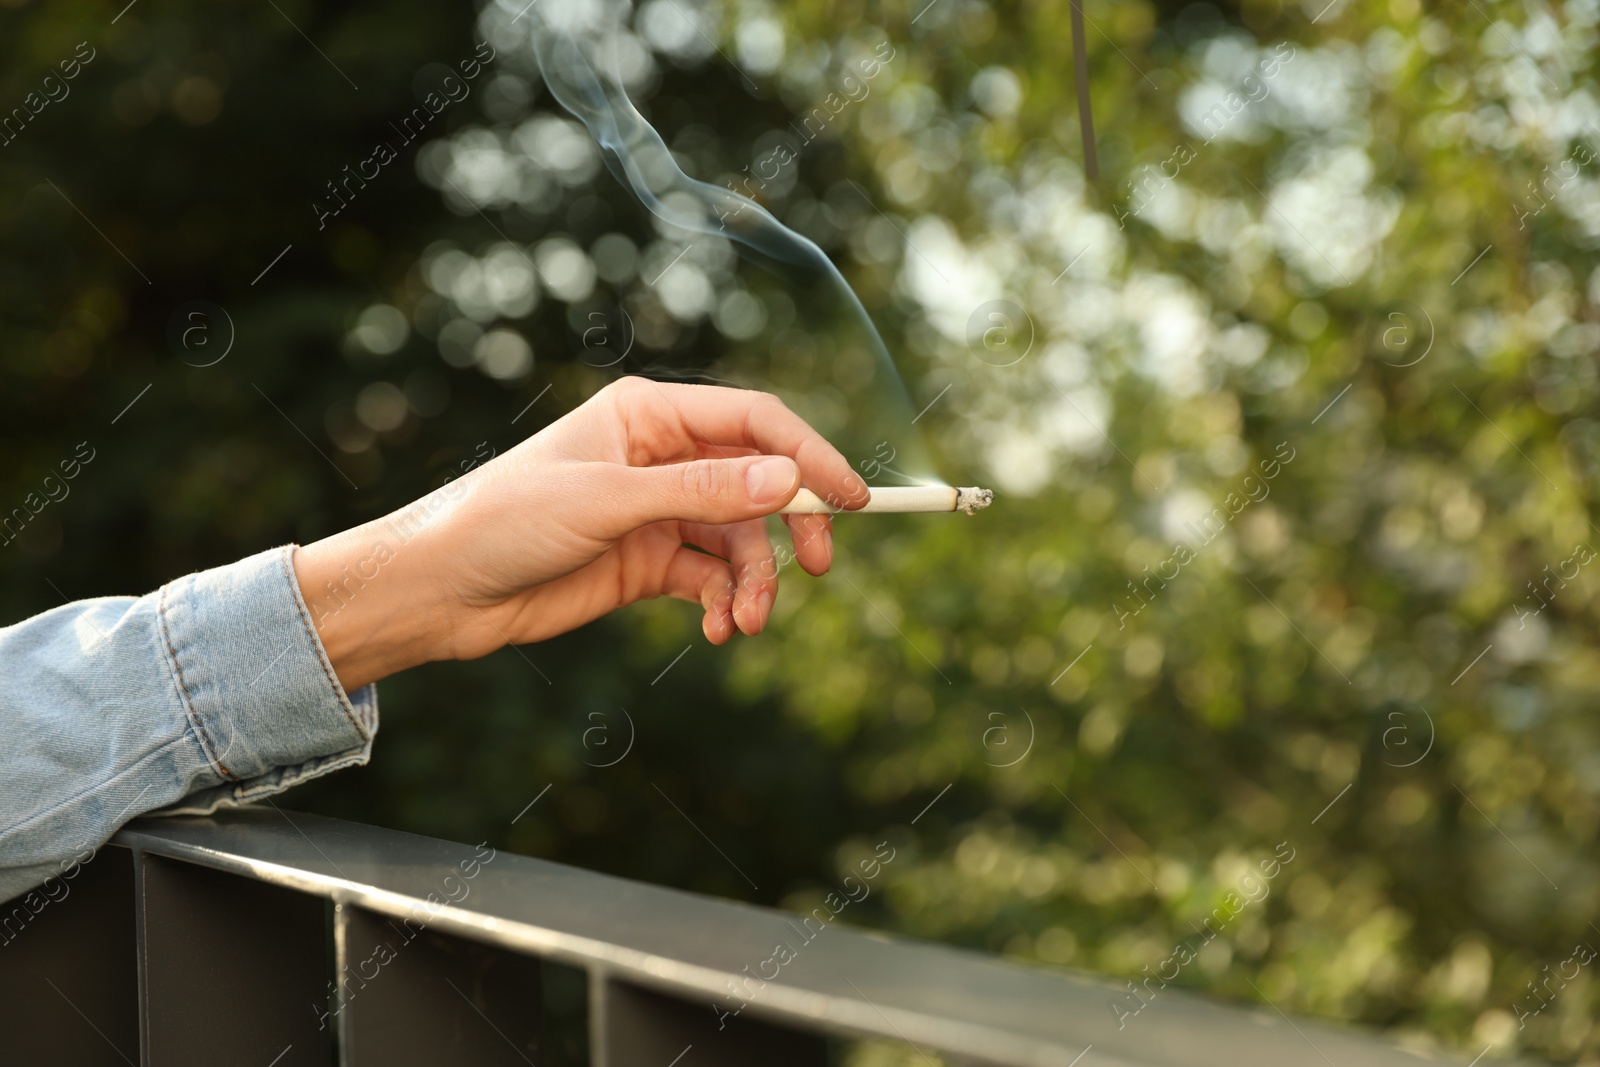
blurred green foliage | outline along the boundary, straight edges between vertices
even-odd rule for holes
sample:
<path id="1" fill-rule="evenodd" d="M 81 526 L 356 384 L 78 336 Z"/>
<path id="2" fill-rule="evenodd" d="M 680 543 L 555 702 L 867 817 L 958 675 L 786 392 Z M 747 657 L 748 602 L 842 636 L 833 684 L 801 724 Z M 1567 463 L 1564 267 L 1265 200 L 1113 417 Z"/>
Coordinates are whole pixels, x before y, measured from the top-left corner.
<path id="1" fill-rule="evenodd" d="M 1392 1031 L 1409 1045 L 1600 1063 L 1593 976 L 1531 990 L 1599 930 L 1600 735 L 1591 708 L 1599 680 L 1590 508 L 1600 448 L 1595 409 L 1599 210 L 1594 2 L 1474 4 L 1425 12 L 1418 0 L 1087 5 L 1102 178 L 1082 178 L 1066 5 L 914 0 L 914 9 L 834 0 L 701 6 L 654 0 L 634 19 L 629 86 L 691 174 L 730 181 L 835 87 L 845 61 L 887 40 L 897 58 L 762 197 L 838 261 L 883 329 L 951 483 L 996 485 L 1000 503 L 978 518 L 840 519 L 836 573 L 820 582 L 787 569 L 775 625 L 763 637 L 712 650 L 685 605 L 651 604 L 544 645 L 415 671 L 382 684 L 383 726 L 373 764 L 299 789 L 293 805 L 743 899 L 803 906 L 870 842 L 892 837 L 902 853 L 857 921 L 1039 962 L 1141 979 L 1284 842 L 1296 856 L 1175 983 Z M 282 542 L 320 537 L 411 500 L 486 447 L 503 451 L 622 371 L 763 383 L 846 419 L 851 391 L 876 387 L 831 335 L 838 308 L 737 264 L 728 247 L 659 230 L 604 171 L 541 89 L 514 10 L 312 5 L 9 3 L 0 14 L 0 107 L 20 106 L 85 41 L 96 57 L 0 151 L 2 506 L 19 502 L 85 439 L 97 457 L 0 555 L 6 620 L 80 597 L 127 593 Z M 462 99 L 320 231 L 312 204 L 486 34 L 500 53 Z M 226 358 L 182 341 L 194 300 L 225 309 L 237 338 Z M 595 321 L 635 335 L 620 363 L 584 341 Z M 968 320 L 990 299 L 1017 305 L 1000 319 Z"/>

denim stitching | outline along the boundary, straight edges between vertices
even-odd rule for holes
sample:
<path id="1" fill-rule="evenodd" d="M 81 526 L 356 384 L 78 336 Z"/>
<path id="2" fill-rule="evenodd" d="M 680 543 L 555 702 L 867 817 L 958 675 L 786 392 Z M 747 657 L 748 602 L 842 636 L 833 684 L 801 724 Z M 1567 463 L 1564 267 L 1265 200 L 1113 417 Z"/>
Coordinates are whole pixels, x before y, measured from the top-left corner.
<path id="1" fill-rule="evenodd" d="M 171 583 L 162 586 L 158 610 L 164 640 L 184 699 L 187 715 L 191 724 L 197 731 L 211 757 L 211 760 L 227 779 L 238 781 L 237 776 L 221 763 L 214 746 L 197 713 L 171 638 L 166 611 L 167 594 Z"/>
<path id="2" fill-rule="evenodd" d="M 290 593 L 312 646 L 316 651 L 325 675 L 342 710 L 363 741 L 371 740 L 369 735 L 356 720 L 351 711 L 348 699 L 344 696 L 319 639 L 315 635 L 299 595 L 297 583 L 290 569 L 290 559 L 294 546 L 286 546 L 279 556 L 285 579 L 290 587 Z"/>

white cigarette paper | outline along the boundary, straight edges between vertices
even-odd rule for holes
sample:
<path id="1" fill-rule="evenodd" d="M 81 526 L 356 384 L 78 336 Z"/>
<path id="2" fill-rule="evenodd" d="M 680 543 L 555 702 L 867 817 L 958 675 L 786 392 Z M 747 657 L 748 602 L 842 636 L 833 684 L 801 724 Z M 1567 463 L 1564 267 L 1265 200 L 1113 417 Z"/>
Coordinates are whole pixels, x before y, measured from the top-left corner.
<path id="1" fill-rule="evenodd" d="M 871 487 L 869 502 L 854 513 L 922 513 L 962 511 L 970 515 L 991 505 L 994 495 L 991 490 L 973 487 L 911 486 L 907 487 Z M 810 490 L 801 488 L 789 504 L 780 509 L 780 514 L 838 514 L 846 509 L 831 506 Z"/>

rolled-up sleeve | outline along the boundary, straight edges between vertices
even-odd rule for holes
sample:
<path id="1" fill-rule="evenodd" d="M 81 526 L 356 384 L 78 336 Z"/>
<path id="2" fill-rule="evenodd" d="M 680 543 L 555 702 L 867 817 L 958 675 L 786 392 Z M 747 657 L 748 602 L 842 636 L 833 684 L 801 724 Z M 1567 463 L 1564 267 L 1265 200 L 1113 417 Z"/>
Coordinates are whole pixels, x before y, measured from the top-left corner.
<path id="1" fill-rule="evenodd" d="M 0 846 L 0 901 L 19 894 L 80 861 L 130 819 L 145 814 L 197 814 L 271 795 L 304 780 L 368 760 L 379 718 L 374 686 L 347 695 L 330 665 L 292 570 L 292 545 L 181 578 L 144 597 L 78 601 L 0 630 Z"/>

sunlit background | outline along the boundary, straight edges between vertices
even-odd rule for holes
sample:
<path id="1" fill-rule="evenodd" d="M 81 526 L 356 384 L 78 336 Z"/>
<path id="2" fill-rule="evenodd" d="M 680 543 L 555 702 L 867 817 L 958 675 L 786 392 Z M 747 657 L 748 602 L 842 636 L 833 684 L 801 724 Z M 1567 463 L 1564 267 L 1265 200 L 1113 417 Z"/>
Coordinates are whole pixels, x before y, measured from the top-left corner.
<path id="1" fill-rule="evenodd" d="M 1600 741 L 1595 600 L 1596 353 L 1600 348 L 1600 108 L 1593 71 L 1600 3 L 1317 0 L 1213 5 L 1092 0 L 1085 9 L 1100 176 L 1086 178 L 1066 4 L 646 1 L 614 40 L 619 76 L 690 175 L 748 193 L 837 262 L 882 331 L 918 419 L 888 450 L 927 449 L 944 481 L 998 490 L 983 515 L 841 518 L 835 573 L 817 581 L 789 566 L 769 633 L 712 649 L 688 605 L 651 603 L 552 642 L 388 680 L 373 764 L 297 789 L 289 805 L 766 904 L 808 908 L 880 840 L 898 849 L 879 887 L 846 921 L 1140 982 L 1222 906 L 1231 917 L 1172 984 L 1384 1030 L 1414 1047 L 1600 1064 L 1592 945 L 1600 948 Z M 828 430 L 874 437 L 851 418 L 882 381 L 832 293 L 744 262 L 731 242 L 658 224 L 610 174 L 588 134 L 542 88 L 520 0 L 482 9 L 350 5 L 3 0 L 0 27 L 1 124 L 0 505 L 8 514 L 84 443 L 94 457 L 0 545 L 5 622 L 84 596 L 134 593 L 287 540 L 310 541 L 393 508 L 533 433 L 621 373 L 775 388 Z M 857 1064 L 922 1063 L 919 1053 L 886 1046 L 853 1051 Z M 402 125 L 432 92 L 446 104 L 409 140 Z"/>

